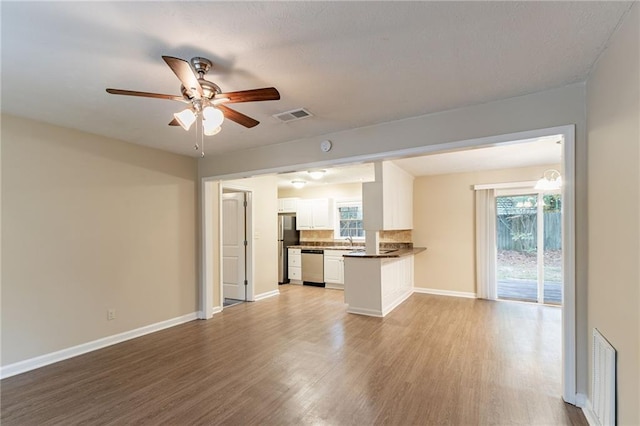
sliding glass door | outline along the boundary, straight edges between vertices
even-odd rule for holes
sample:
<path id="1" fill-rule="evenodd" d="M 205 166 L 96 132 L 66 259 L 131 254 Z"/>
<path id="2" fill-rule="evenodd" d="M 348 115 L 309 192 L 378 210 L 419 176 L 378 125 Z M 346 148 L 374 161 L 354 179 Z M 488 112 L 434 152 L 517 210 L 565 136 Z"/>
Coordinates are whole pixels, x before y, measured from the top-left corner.
<path id="1" fill-rule="evenodd" d="M 498 299 L 503 299 L 555 304 L 562 304 L 562 287 L 561 212 L 561 199 L 559 194 L 543 193 L 517 193 L 502 191 L 496 195 L 496 232 L 497 266 L 496 274 Z"/>

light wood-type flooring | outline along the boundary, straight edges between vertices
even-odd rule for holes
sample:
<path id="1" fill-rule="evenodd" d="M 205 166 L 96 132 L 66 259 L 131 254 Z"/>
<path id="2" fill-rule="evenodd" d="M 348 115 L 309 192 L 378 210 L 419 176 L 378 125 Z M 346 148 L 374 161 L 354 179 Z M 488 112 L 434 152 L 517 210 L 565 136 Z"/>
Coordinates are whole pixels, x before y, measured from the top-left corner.
<path id="1" fill-rule="evenodd" d="M 160 425 L 224 424 L 235 425 L 414 425 L 543 424 L 548 425 L 587 424 L 580 410 L 561 401 L 560 309 L 555 307 L 415 294 L 384 319 L 346 314 L 342 291 L 284 284 L 280 296 L 230 307 L 210 320 L 187 323 L 1 381 L 1 425 L 122 425 L 137 424 Z"/>

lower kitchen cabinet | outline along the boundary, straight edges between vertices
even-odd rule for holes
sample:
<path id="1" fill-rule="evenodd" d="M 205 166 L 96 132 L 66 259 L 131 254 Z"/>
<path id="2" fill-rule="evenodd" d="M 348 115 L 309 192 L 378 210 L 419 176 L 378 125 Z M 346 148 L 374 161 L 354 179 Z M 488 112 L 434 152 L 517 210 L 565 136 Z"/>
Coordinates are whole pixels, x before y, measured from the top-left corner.
<path id="1" fill-rule="evenodd" d="M 413 293 L 414 277 L 414 254 L 393 258 L 375 257 L 371 258 L 361 257 L 347 257 L 345 272 L 346 277 L 345 296 L 345 301 L 348 305 L 347 312 L 371 316 L 384 317 Z"/>
<path id="2" fill-rule="evenodd" d="M 292 284 L 302 284 L 301 263 L 301 249 L 294 249 L 290 248 L 288 251 L 288 278 Z"/>
<path id="3" fill-rule="evenodd" d="M 343 253 L 346 251 L 340 250 L 324 250 L 324 272 L 325 288 L 344 289 L 344 266 Z"/>

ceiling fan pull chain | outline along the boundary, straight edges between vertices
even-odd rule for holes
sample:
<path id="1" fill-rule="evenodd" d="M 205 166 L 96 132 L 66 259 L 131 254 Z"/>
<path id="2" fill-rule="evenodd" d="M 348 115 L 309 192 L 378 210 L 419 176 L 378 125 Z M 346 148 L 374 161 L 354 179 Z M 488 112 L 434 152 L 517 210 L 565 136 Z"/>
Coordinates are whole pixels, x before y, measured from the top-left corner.
<path id="1" fill-rule="evenodd" d="M 194 150 L 198 150 L 199 149 L 198 140 L 198 122 L 196 119 L 195 127 L 195 131 L 196 141 L 194 146 Z"/>
<path id="2" fill-rule="evenodd" d="M 201 157 L 202 159 L 205 155 L 204 140 L 204 124 L 202 124 L 201 133 L 201 144 L 202 148 L 201 153 Z"/>

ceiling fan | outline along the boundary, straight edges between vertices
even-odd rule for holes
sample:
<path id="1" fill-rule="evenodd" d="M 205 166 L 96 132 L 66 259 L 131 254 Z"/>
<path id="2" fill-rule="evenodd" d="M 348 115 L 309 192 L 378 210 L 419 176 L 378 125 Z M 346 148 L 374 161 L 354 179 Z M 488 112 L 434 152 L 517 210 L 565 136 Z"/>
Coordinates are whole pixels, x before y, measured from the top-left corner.
<path id="1" fill-rule="evenodd" d="M 248 128 L 258 125 L 259 121 L 223 105 L 229 103 L 233 103 L 263 101 L 280 99 L 280 93 L 273 87 L 223 93 L 219 86 L 212 82 L 205 80 L 204 77 L 214 64 L 204 57 L 193 57 L 190 62 L 185 60 L 169 56 L 161 56 L 181 82 L 181 96 L 107 88 L 106 91 L 111 94 L 143 97 L 172 100 L 182 102 L 188 105 L 186 109 L 174 115 L 174 119 L 168 124 L 172 126 L 181 126 L 187 131 L 200 115 L 202 119 L 202 125 L 205 135 L 215 135 L 220 131 L 222 122 L 226 118 Z"/>

